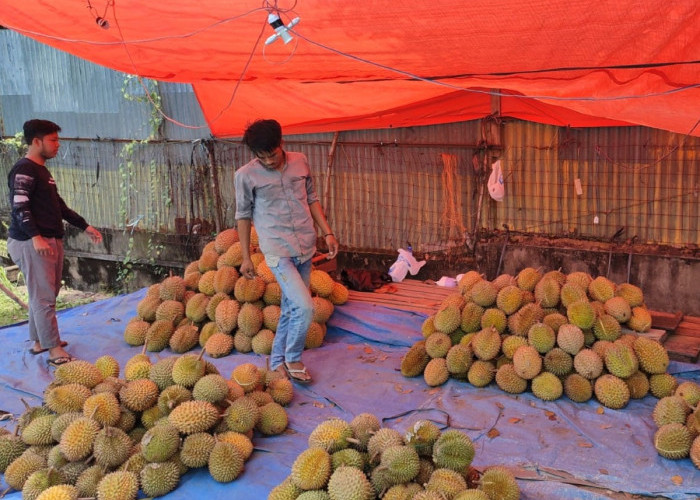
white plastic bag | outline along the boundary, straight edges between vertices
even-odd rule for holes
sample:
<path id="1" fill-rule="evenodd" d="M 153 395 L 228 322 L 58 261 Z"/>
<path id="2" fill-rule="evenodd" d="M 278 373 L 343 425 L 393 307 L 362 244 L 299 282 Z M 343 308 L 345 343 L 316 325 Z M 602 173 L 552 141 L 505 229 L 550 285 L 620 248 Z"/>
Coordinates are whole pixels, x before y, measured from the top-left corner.
<path id="1" fill-rule="evenodd" d="M 406 276 L 409 271 L 413 275 L 417 274 L 426 263 L 426 260 L 418 261 L 413 257 L 412 253 L 404 249 L 398 249 L 399 256 L 389 269 L 388 273 L 391 277 L 393 282 L 401 282 Z"/>

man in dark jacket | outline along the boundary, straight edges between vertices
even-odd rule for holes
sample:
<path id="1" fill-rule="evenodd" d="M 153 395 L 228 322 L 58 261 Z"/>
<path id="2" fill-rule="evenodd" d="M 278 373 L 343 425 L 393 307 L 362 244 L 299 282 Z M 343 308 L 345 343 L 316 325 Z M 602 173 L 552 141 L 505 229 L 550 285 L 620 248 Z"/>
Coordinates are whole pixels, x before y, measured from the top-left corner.
<path id="1" fill-rule="evenodd" d="M 58 125 L 50 121 L 34 119 L 23 123 L 24 139 L 29 146 L 27 154 L 14 165 L 8 176 L 11 216 L 8 243 L 8 252 L 23 274 L 27 285 L 29 300 L 29 335 L 34 344 L 30 349 L 31 354 L 37 354 L 48 350 L 49 364 L 57 366 L 73 359 L 64 349 L 66 342 L 61 341 L 56 318 L 56 298 L 60 290 L 64 255 L 62 239 L 65 233 L 63 219 L 85 231 L 95 244 L 102 241 L 102 234 L 87 223 L 85 219 L 69 208 L 59 194 L 54 179 L 45 165 L 46 160 L 54 158 L 59 151 Z"/>

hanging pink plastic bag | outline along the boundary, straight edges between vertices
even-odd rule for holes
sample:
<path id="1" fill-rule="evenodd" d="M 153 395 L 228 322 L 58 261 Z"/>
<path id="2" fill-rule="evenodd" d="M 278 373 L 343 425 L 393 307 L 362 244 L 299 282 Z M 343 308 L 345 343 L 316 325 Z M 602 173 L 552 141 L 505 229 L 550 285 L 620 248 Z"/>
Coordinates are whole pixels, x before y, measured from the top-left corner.
<path id="1" fill-rule="evenodd" d="M 492 170 L 487 185 L 491 198 L 498 202 L 503 201 L 505 193 L 504 187 L 504 183 L 500 160 L 498 160 L 492 164 Z"/>

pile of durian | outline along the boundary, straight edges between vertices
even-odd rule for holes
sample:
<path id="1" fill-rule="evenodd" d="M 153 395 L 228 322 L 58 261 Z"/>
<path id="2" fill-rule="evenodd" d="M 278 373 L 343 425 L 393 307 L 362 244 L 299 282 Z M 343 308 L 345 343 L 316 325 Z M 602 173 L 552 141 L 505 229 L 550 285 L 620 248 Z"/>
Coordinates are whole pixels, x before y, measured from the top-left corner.
<path id="1" fill-rule="evenodd" d="M 654 445 L 659 455 L 669 459 L 681 459 L 689 457 L 695 466 L 700 470 L 700 385 L 692 381 L 686 381 L 679 384 L 672 395 L 662 397 L 655 406 L 652 416 L 658 429 L 654 436 Z"/>
<path id="2" fill-rule="evenodd" d="M 594 279 L 584 271 L 565 274 L 560 271 L 541 272 L 533 268 L 525 268 L 515 277 L 505 274 L 492 281 L 485 280 L 477 271 L 469 271 L 459 280 L 457 292 L 445 298 L 436 313 L 428 317 L 422 325 L 423 340 L 414 344 L 402 358 L 401 373 L 408 378 L 423 375 L 427 385 L 438 386 L 453 378 L 467 381 L 477 387 L 488 386 L 493 380 L 505 392 L 516 394 L 529 390 L 541 400 L 552 401 L 564 395 L 576 402 L 585 402 L 594 395 L 604 406 L 614 409 L 624 408 L 631 398 L 643 398 L 649 391 L 658 398 L 671 395 L 677 384 L 675 378 L 666 372 L 669 362 L 668 353 L 659 342 L 633 333 L 649 331 L 652 318 L 645 305 L 642 290 L 631 284 L 616 284 L 602 276 Z"/>
<path id="3" fill-rule="evenodd" d="M 277 373 L 246 363 L 236 366 L 228 379 L 222 376 L 213 364 L 193 354 L 163 358 L 153 363 L 144 353 L 133 356 L 124 366 L 124 378 L 119 378 L 120 366 L 112 356 L 104 355 L 93 364 L 79 359 L 57 367 L 53 381 L 45 390 L 42 406 L 30 407 L 18 418 L 15 434 L 5 430 L 0 437 L 0 471 L 11 489 L 22 491 L 23 500 L 48 500 L 96 497 L 101 500 L 136 500 L 139 489 L 148 497 L 162 496 L 176 488 L 182 475 L 190 468 L 208 467 L 210 475 L 218 482 L 229 482 L 238 478 L 253 450 L 253 435 L 280 435 L 287 427 L 288 419 L 285 407 L 293 398 L 292 383 Z"/>
<path id="4" fill-rule="evenodd" d="M 184 353 L 199 345 L 213 358 L 228 356 L 234 349 L 241 353 L 270 354 L 280 314 L 281 290 L 262 253 L 257 252 L 257 235 L 253 228 L 251 236 L 251 257 L 256 267 L 256 278 L 248 279 L 240 275 L 239 270 L 242 260 L 241 246 L 236 228 L 224 230 L 204 247 L 201 257 L 187 266 L 183 277 L 173 276 L 149 287 L 145 296 L 137 306 L 137 315 L 125 326 L 124 339 L 131 346 L 145 345 L 149 352 L 158 352 L 169 347 L 172 352 Z M 335 307 L 348 301 L 348 290 L 323 270 L 311 269 L 310 289 L 313 296 L 314 310 L 313 320 L 307 332 L 305 348 L 309 349 L 321 346 L 326 333 L 326 323 L 333 313 Z"/>
<path id="5" fill-rule="evenodd" d="M 474 445 L 468 435 L 457 429 L 442 430 L 430 420 L 419 420 L 412 424 L 403 435 L 395 429 L 381 426 L 379 419 L 371 413 L 362 413 L 349 422 L 336 418 L 328 419 L 317 426 L 309 435 L 307 449 L 298 455 L 291 467 L 290 475 L 270 492 L 267 500 L 372 500 L 376 498 L 387 500 L 518 500 L 520 491 L 514 476 L 505 468 L 500 466 L 489 467 L 481 474 L 471 466 L 475 453 Z"/>

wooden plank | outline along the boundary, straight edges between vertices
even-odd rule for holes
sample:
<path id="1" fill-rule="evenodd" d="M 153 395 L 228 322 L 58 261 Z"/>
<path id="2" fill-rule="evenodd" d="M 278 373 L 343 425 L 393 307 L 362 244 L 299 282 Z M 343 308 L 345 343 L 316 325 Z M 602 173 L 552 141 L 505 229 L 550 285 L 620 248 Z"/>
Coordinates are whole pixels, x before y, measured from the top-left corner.
<path id="1" fill-rule="evenodd" d="M 692 323 L 683 321 L 675 330 L 675 334 L 681 335 L 685 336 L 696 337 L 700 338 L 700 324 Z"/>
<path id="2" fill-rule="evenodd" d="M 672 331 L 676 329 L 680 323 L 683 317 L 683 313 L 680 311 L 676 311 L 675 313 L 671 313 L 649 310 L 652 317 L 652 328 L 658 328 Z"/>
<path id="3" fill-rule="evenodd" d="M 648 331 L 643 333 L 634 331 L 624 326 L 623 325 L 621 330 L 623 334 L 631 334 L 655 340 L 663 344 L 669 336 L 669 333 L 665 330 L 653 328 Z"/>
<path id="4" fill-rule="evenodd" d="M 664 343 L 664 346 L 668 352 L 670 359 L 686 362 L 696 363 L 700 354 L 700 341 L 698 338 L 679 335 L 670 335 Z"/>
<path id="5" fill-rule="evenodd" d="M 686 315 L 686 316 L 683 317 L 683 322 L 689 323 L 696 324 L 700 325 L 700 317 Z"/>

